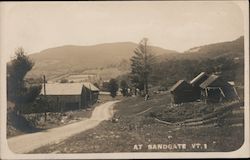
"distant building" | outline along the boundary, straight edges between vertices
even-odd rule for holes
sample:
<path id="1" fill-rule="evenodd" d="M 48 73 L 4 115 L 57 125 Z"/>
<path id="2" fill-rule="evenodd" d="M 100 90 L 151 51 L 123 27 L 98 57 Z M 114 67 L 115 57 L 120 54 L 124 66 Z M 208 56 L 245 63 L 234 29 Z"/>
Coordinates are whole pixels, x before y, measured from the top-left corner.
<path id="1" fill-rule="evenodd" d="M 93 74 L 72 74 L 74 75 L 69 75 L 66 79 L 70 82 L 80 83 L 83 82 L 93 82 L 97 81 L 98 77 L 97 75 Z"/>
<path id="2" fill-rule="evenodd" d="M 196 99 L 194 91 L 192 85 L 184 80 L 179 80 L 175 85 L 174 84 L 170 90 L 171 95 L 172 93 L 172 102 L 177 104 L 182 103 L 195 101 Z"/>
<path id="3" fill-rule="evenodd" d="M 210 75 L 208 79 L 203 82 L 200 86 L 202 89 L 201 96 L 202 94 L 202 99 L 206 102 L 212 102 L 216 103 L 218 102 L 235 100 L 239 99 L 236 89 L 234 87 L 232 82 L 228 82 L 223 79 L 218 75 L 213 75 Z"/>
<path id="4" fill-rule="evenodd" d="M 102 91 L 104 91 L 108 92 L 109 90 L 109 81 L 107 80 L 102 82 L 100 87 Z"/>
<path id="5" fill-rule="evenodd" d="M 41 96 L 45 96 L 47 97 L 50 104 L 53 109 L 50 110 L 53 110 L 62 111 L 79 109 L 81 108 L 85 108 L 93 104 L 97 101 L 99 93 L 99 89 L 97 88 L 92 84 L 88 82 L 83 82 L 85 83 L 46 83 L 44 89 L 44 85 L 41 91 Z"/>

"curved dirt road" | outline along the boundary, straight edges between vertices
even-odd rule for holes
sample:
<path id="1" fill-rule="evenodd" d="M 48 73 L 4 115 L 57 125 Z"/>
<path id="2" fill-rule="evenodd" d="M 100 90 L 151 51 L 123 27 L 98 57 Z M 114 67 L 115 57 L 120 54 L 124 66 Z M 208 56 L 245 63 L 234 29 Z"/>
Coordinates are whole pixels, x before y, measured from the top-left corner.
<path id="1" fill-rule="evenodd" d="M 10 150 L 16 153 L 26 153 L 42 146 L 51 143 L 55 143 L 63 140 L 73 135 L 87 130 L 96 127 L 101 121 L 110 119 L 113 115 L 113 108 L 114 104 L 119 101 L 111 101 L 100 105 L 95 108 L 92 114 L 91 118 L 83 120 L 82 121 L 71 124 L 56 128 L 50 129 L 40 132 L 29 134 L 13 137 L 7 140 Z"/>

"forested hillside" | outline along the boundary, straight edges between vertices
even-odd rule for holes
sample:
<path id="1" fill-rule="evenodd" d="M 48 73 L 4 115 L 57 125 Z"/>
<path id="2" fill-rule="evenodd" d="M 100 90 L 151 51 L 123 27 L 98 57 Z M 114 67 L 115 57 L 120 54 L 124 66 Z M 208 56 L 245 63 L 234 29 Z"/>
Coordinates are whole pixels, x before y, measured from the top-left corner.
<path id="1" fill-rule="evenodd" d="M 226 80 L 231 81 L 235 81 L 237 85 L 242 85 L 244 81 L 244 37 L 241 37 L 233 41 L 202 46 L 193 48 L 185 52 L 174 59 L 170 59 L 166 56 L 165 58 L 161 57 L 159 62 L 154 65 L 153 69 L 153 73 L 151 79 L 151 83 L 157 85 L 161 85 L 167 87 L 173 85 L 176 81 L 180 79 L 191 80 L 195 76 L 204 71 L 210 73 L 220 73 Z"/>
<path id="2" fill-rule="evenodd" d="M 168 87 L 174 84 L 177 80 L 182 79 L 189 80 L 203 71 L 210 73 L 221 73 L 226 80 L 236 82 L 236 84 L 242 85 L 244 80 L 244 37 L 242 36 L 237 39 L 232 41 L 210 44 L 202 46 L 194 47 L 182 53 L 157 47 L 150 47 L 152 52 L 156 57 L 156 61 L 152 67 L 153 71 L 150 78 L 150 85 L 158 85 Z M 30 57 L 36 64 L 29 74 L 29 76 L 40 76 L 44 74 L 46 75 L 48 79 L 73 74 L 99 74 L 99 76 L 106 79 L 110 78 L 114 78 L 119 75 L 119 79 L 124 79 L 129 83 L 129 76 L 130 64 L 129 60 L 132 56 L 137 45 L 136 43 L 128 42 L 121 42 L 117 43 L 109 43 L 90 46 L 65 46 L 48 49 L 35 54 L 31 54 Z"/>

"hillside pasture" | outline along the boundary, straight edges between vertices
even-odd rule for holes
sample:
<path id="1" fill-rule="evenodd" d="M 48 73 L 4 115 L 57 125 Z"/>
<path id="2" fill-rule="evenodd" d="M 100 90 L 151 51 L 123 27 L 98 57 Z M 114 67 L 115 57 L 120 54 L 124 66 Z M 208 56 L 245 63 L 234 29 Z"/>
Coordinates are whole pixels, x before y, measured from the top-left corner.
<path id="1" fill-rule="evenodd" d="M 170 106 L 170 94 L 168 93 L 151 95 L 149 100 L 145 101 L 143 97 L 129 97 L 118 103 L 115 107 L 115 113 L 114 118 L 118 121 L 105 121 L 95 128 L 74 136 L 69 139 L 59 143 L 42 147 L 32 152 L 33 153 L 102 153 L 125 152 L 190 152 L 192 151 L 196 152 L 233 151 L 238 149 L 243 144 L 244 138 L 244 128 L 243 123 L 237 121 L 237 125 L 232 124 L 224 125 L 215 125 L 211 123 L 205 125 L 183 126 L 169 125 L 155 121 L 155 115 L 160 114 L 164 115 L 164 117 L 175 117 L 175 121 L 183 120 L 200 116 L 200 114 L 204 114 L 204 110 L 207 106 L 203 103 L 199 102 L 195 102 L 178 106 Z M 185 149 L 176 147 L 177 144 L 182 144 L 187 145 Z M 140 150 L 135 149 L 135 145 L 140 144 L 143 146 Z M 193 147 L 194 144 L 199 144 L 203 147 L 199 148 Z M 236 115 L 232 114 L 227 119 L 233 118 Z M 165 144 L 165 149 L 160 147 Z M 242 118 L 242 114 L 238 115 Z"/>

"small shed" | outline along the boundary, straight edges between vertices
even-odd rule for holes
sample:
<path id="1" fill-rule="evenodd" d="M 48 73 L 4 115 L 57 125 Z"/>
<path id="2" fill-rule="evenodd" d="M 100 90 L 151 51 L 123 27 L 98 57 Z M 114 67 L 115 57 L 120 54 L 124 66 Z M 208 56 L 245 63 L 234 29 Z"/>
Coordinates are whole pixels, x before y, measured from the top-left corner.
<path id="1" fill-rule="evenodd" d="M 89 82 L 84 82 L 83 85 L 83 93 L 82 102 L 82 106 L 87 107 L 92 105 L 97 102 L 99 94 L 99 90 L 96 86 Z"/>
<path id="2" fill-rule="evenodd" d="M 194 93 L 194 97 L 195 95 L 196 99 L 200 99 L 201 97 L 201 92 L 202 88 L 200 87 L 201 83 L 203 83 L 207 78 L 208 80 L 209 75 L 205 72 L 201 72 L 201 73 L 191 80 L 190 83 L 193 87 Z"/>
<path id="3" fill-rule="evenodd" d="M 205 102 L 209 102 L 216 103 L 220 102 L 225 101 L 237 100 L 239 98 L 236 90 L 233 85 L 226 81 L 221 77 L 218 75 L 213 75 L 210 75 L 208 79 L 203 82 L 200 86 L 202 89 L 201 95 Z"/>
<path id="4" fill-rule="evenodd" d="M 177 104 L 187 102 L 191 102 L 196 100 L 195 95 L 194 97 L 194 92 L 193 88 L 191 84 L 184 80 L 179 80 L 175 85 L 174 84 L 170 90 L 171 95 L 172 93 L 172 102 Z"/>

